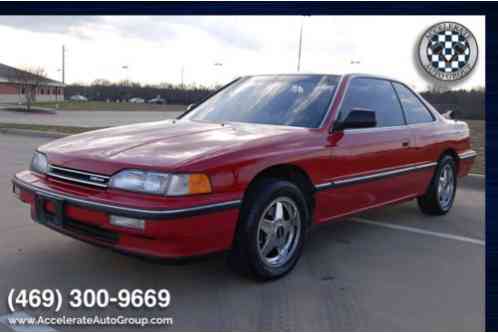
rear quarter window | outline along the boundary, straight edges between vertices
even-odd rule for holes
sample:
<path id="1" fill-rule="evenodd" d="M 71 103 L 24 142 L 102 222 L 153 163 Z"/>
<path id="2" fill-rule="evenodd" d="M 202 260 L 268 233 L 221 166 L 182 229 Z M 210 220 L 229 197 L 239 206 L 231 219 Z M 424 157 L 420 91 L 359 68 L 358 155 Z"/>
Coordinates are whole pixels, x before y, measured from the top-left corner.
<path id="1" fill-rule="evenodd" d="M 406 116 L 407 122 L 409 124 L 413 124 L 433 122 L 435 120 L 434 117 L 426 107 L 420 100 L 416 95 L 403 85 L 395 82 L 393 84 L 397 93 Z"/>

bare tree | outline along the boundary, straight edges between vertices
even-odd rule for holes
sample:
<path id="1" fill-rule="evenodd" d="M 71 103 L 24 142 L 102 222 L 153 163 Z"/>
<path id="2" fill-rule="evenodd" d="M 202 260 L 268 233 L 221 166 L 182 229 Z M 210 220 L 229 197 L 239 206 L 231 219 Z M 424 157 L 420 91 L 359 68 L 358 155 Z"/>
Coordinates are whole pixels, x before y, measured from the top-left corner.
<path id="1" fill-rule="evenodd" d="M 43 83 L 47 81 L 45 69 L 38 67 L 31 67 L 23 70 L 17 70 L 14 76 L 14 80 L 17 87 L 17 91 L 21 101 L 22 99 L 25 104 L 28 111 L 30 111 L 33 102 L 36 101 L 36 94 L 39 88 Z"/>

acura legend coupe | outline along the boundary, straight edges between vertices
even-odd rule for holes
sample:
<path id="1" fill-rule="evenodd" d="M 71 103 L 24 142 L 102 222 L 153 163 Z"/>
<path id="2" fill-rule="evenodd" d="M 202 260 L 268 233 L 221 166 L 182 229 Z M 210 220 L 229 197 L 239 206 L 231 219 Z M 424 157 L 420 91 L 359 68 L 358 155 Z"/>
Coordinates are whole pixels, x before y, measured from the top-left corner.
<path id="1" fill-rule="evenodd" d="M 146 257 L 152 256 L 167 259 L 194 257 L 228 250 L 228 263 L 238 271 L 262 280 L 277 278 L 289 272 L 296 264 L 303 250 L 307 233 L 312 227 L 375 207 L 416 199 L 423 214 L 445 215 L 453 205 L 458 178 L 468 173 L 476 153 L 471 150 L 467 123 L 444 118 L 425 100 L 406 85 L 396 80 L 366 75 L 289 74 L 250 76 L 238 78 L 188 110 L 177 119 L 109 128 L 63 138 L 42 146 L 34 153 L 29 170 L 18 172 L 13 179 L 13 192 L 24 202 L 30 204 L 32 219 L 48 228 L 83 241 Z"/>

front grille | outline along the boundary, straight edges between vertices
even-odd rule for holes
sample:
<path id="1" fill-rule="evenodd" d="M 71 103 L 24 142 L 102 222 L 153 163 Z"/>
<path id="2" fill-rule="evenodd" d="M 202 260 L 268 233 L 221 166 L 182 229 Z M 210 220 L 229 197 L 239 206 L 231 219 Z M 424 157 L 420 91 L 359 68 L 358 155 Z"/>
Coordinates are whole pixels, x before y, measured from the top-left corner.
<path id="1" fill-rule="evenodd" d="M 107 188 L 110 177 L 93 173 L 77 170 L 65 168 L 53 165 L 50 165 L 48 175 L 55 178 L 77 183 L 99 187 Z"/>
<path id="2" fill-rule="evenodd" d="M 77 221 L 70 219 L 66 218 L 63 225 L 63 229 L 65 229 L 76 234 L 78 234 L 96 239 L 102 241 L 111 243 L 115 243 L 118 241 L 119 237 L 117 233 L 109 230 L 104 229 L 99 227 L 81 223 Z"/>
<path id="3" fill-rule="evenodd" d="M 47 209 L 45 205 L 45 201 L 41 200 L 41 205 L 37 204 L 36 210 L 37 214 L 35 219 L 41 223 L 51 228 L 64 232 L 64 231 L 76 236 L 84 236 L 99 241 L 109 243 L 117 243 L 119 240 L 119 234 L 116 232 L 98 226 L 85 223 L 79 221 L 65 216 L 63 206 L 59 214 L 61 214 L 61 218 L 57 220 L 55 213 Z M 56 207 L 54 211 L 58 211 Z"/>
<path id="4" fill-rule="evenodd" d="M 116 232 L 104 229 L 100 227 L 87 224 L 68 218 L 64 218 L 62 229 L 73 234 L 88 237 L 100 241 L 110 243 L 117 243 L 119 239 L 119 235 Z M 45 212 L 45 216 L 48 223 L 47 224 L 48 227 L 56 226 L 58 228 L 62 227 L 54 223 L 55 218 L 53 214 Z"/>

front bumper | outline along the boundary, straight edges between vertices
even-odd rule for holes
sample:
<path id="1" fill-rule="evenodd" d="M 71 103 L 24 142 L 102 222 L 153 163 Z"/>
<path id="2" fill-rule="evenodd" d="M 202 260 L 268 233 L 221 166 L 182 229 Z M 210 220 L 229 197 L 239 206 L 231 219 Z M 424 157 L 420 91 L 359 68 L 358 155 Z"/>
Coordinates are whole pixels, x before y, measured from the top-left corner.
<path id="1" fill-rule="evenodd" d="M 75 185 L 52 181 L 28 171 L 22 171 L 13 178 L 13 190 L 21 201 L 31 205 L 31 216 L 33 220 L 56 231 L 92 244 L 113 248 L 119 251 L 140 255 L 172 259 L 204 255 L 229 249 L 232 243 L 241 201 L 230 198 L 221 202 L 205 202 L 178 208 L 178 201 L 168 209 L 161 208 L 157 201 L 152 208 L 129 204 L 131 200 L 124 200 L 126 205 L 120 204 L 120 200 L 112 201 L 112 196 L 107 194 L 93 195 L 82 188 L 75 190 Z M 121 227 L 110 224 L 110 215 L 136 218 L 145 220 L 144 230 Z M 94 198 L 106 198 L 105 202 Z M 142 202 L 149 202 L 145 197 Z"/>

